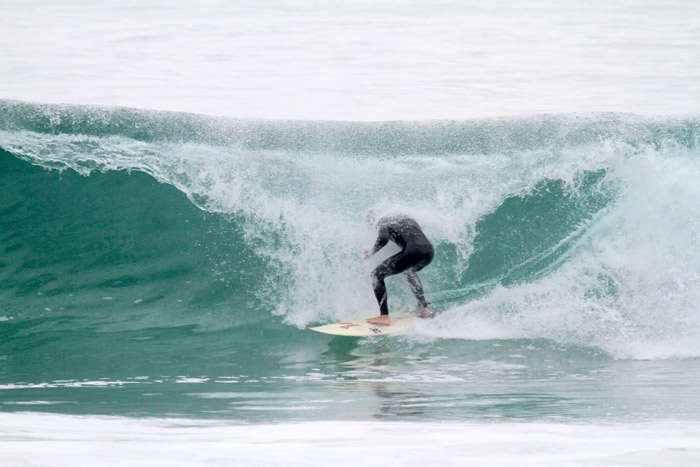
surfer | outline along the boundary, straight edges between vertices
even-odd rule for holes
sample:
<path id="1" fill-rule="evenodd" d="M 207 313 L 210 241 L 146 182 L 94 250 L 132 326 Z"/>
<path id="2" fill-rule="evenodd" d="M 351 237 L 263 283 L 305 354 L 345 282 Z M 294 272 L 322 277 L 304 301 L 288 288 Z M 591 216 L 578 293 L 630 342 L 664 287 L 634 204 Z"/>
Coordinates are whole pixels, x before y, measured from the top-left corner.
<path id="1" fill-rule="evenodd" d="M 384 281 L 386 277 L 401 273 L 405 274 L 411 289 L 419 303 L 421 316 L 426 317 L 430 315 L 421 282 L 417 273 L 432 261 L 434 253 L 433 246 L 426 237 L 416 220 L 403 214 L 383 214 L 375 210 L 369 210 L 366 219 L 368 225 L 377 229 L 378 237 L 372 249 L 364 251 L 364 257 L 367 259 L 380 250 L 391 240 L 403 249 L 384 261 L 373 270 L 371 274 L 374 292 L 380 308 L 380 316 L 365 320 L 371 324 L 389 326 L 391 322 L 389 316 L 386 285 Z"/>

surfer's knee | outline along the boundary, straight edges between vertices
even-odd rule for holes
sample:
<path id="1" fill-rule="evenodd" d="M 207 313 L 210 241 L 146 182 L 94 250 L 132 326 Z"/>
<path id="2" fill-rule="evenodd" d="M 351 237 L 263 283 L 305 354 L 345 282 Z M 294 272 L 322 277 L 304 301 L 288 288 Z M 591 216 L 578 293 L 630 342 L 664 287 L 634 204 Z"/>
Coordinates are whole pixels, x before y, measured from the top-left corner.
<path id="1" fill-rule="evenodd" d="M 372 269 L 371 275 L 374 281 L 375 280 L 381 280 L 387 277 L 389 274 L 388 268 L 387 267 L 383 265 L 378 265 L 373 271 Z"/>
<path id="2" fill-rule="evenodd" d="M 383 265 L 379 265 L 371 272 L 371 276 L 373 284 L 375 285 L 380 282 L 384 280 L 390 273 L 387 267 Z"/>

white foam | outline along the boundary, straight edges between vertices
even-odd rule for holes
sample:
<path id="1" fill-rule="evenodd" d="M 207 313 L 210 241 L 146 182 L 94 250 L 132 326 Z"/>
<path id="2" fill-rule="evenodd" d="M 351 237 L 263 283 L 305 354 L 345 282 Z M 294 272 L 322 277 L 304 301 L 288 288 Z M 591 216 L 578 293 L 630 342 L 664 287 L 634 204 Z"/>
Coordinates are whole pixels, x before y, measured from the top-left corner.
<path id="1" fill-rule="evenodd" d="M 384 466 L 463 465 L 498 466 L 525 465 L 551 466 L 610 465 L 660 466 L 675 465 L 697 465 L 700 461 L 700 423 L 676 421 L 630 424 L 584 424 L 510 423 L 496 424 L 446 423 L 356 422 L 333 421 L 254 425 L 235 425 L 220 421 L 136 419 L 0 413 L 0 464 L 17 466 L 100 466 L 123 465 L 156 466 L 271 465 L 297 466 L 356 465 Z"/>
<path id="2" fill-rule="evenodd" d="M 453 308 L 419 329 L 427 336 L 478 339 L 545 338 L 567 343 L 597 346 L 618 357 L 649 358 L 696 357 L 700 355 L 700 316 L 697 306 L 700 301 L 700 189 L 696 181 L 700 176 L 700 162 L 686 150 L 670 148 L 659 151 L 648 149 L 630 158 L 621 158 L 611 164 L 611 175 L 622 183 L 621 197 L 573 247 L 563 262 L 538 281 L 507 287 L 496 287 L 486 297 Z"/>

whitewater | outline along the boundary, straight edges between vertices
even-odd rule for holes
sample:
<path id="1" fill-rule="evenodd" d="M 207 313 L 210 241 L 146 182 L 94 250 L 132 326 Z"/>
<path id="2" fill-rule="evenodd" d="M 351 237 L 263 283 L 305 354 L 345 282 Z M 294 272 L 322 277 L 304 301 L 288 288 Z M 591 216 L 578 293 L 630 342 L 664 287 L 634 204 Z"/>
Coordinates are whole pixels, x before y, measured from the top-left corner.
<path id="1" fill-rule="evenodd" d="M 436 459 L 447 465 L 692 465 L 700 460 L 700 371 L 700 61 L 699 7 L 692 2 L 452 2 L 161 2 L 71 1 L 61 3 L 4 1 L 0 10 L 0 462 L 10 465 L 301 465 L 356 464 L 359 445 L 363 464 L 420 465 Z M 398 210 L 416 217 L 435 246 L 435 261 L 420 274 L 430 302 L 443 313 L 399 337 L 357 340 L 314 334 L 307 326 L 377 314 L 368 272 L 393 249 L 368 262 L 360 254 L 375 241 L 363 218 L 369 208 Z M 391 312 L 411 312 L 417 306 L 404 280 L 392 277 L 388 282 Z"/>

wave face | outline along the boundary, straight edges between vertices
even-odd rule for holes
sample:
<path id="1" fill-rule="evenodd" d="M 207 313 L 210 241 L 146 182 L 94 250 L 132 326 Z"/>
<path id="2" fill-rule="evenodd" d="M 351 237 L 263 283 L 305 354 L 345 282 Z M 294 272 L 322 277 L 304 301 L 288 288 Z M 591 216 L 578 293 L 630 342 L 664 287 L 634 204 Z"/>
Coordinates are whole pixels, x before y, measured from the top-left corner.
<path id="1" fill-rule="evenodd" d="M 152 111 L 0 101 L 0 297 L 3 333 L 18 350 L 74 338 L 83 352 L 99 352 L 99 335 L 126 333 L 132 340 L 148 329 L 187 337 L 187 345 L 198 346 L 197 334 L 236 333 L 245 342 L 265 328 L 283 340 L 285 328 L 373 313 L 375 306 L 368 278 L 369 266 L 358 254 L 375 240 L 362 221 L 367 208 L 399 209 L 417 217 L 436 246 L 436 259 L 421 275 L 429 297 L 444 313 L 418 330 L 426 339 L 538 339 L 599 349 L 617 358 L 700 357 L 700 170 L 700 118 L 644 118 L 616 113 L 457 121 L 399 122 L 248 121 Z M 416 306 L 402 280 L 390 280 L 391 309 L 407 311 Z"/>

